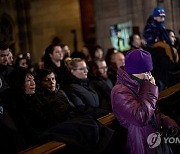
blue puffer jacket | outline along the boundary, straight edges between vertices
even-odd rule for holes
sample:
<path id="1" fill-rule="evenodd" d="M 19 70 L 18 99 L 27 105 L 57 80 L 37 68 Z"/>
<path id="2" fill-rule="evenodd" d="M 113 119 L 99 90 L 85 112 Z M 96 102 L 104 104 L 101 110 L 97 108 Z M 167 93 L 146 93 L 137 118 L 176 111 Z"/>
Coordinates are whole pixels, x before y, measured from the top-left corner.
<path id="1" fill-rule="evenodd" d="M 119 68 L 117 77 L 117 81 L 116 85 L 112 90 L 111 95 L 112 109 L 115 116 L 121 125 L 128 129 L 127 142 L 127 149 L 129 153 L 134 154 L 151 154 L 155 153 L 155 149 L 150 149 L 148 144 L 147 142 L 147 138 L 151 133 L 156 132 L 152 126 L 149 122 L 151 118 L 154 114 L 156 104 L 158 97 L 158 87 L 150 83 L 150 82 L 146 80 L 145 79 L 141 85 L 135 80 L 131 79 L 130 75 L 126 73 L 123 69 Z"/>

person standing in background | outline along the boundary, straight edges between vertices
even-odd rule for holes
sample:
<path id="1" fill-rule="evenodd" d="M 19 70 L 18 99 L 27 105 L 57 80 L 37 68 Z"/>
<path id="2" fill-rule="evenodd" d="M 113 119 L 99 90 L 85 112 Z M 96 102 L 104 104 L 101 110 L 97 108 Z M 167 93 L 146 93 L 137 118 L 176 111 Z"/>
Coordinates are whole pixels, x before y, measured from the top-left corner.
<path id="1" fill-rule="evenodd" d="M 168 34 L 165 28 L 165 18 L 166 16 L 165 11 L 162 7 L 158 6 L 159 7 L 155 7 L 152 16 L 151 14 L 147 21 L 146 25 L 144 29 L 143 35 L 145 39 L 147 46 L 148 49 L 150 49 L 154 44 L 155 43 L 159 41 L 165 40 L 166 43 L 170 45 L 171 43 L 170 39 L 169 38 Z"/>

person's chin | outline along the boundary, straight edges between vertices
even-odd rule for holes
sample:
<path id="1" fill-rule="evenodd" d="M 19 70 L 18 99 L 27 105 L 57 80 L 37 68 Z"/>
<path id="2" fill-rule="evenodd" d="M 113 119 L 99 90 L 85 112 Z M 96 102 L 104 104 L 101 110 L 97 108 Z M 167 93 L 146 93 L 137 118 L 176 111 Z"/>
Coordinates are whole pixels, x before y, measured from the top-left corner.
<path id="1" fill-rule="evenodd" d="M 27 94 L 29 95 L 31 95 L 35 94 L 35 91 L 32 91 Z"/>
<path id="2" fill-rule="evenodd" d="M 108 78 L 107 74 L 101 74 L 102 77 L 106 79 L 107 78 Z"/>
<path id="3" fill-rule="evenodd" d="M 55 91 L 57 89 L 54 87 L 50 89 L 52 90 L 50 91 Z"/>

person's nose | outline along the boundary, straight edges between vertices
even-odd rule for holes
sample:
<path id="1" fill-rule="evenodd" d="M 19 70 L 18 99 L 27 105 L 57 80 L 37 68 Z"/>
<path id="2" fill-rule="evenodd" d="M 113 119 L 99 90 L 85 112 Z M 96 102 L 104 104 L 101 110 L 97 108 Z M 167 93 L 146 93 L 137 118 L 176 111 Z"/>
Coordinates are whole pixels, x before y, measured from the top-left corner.
<path id="1" fill-rule="evenodd" d="M 36 85 L 34 80 L 32 80 L 31 83 L 32 86 L 35 86 Z"/>
<path id="2" fill-rule="evenodd" d="M 88 73 L 88 68 L 85 68 L 84 72 L 87 73 Z"/>
<path id="3" fill-rule="evenodd" d="M 5 61 L 8 61 L 8 56 L 6 56 L 4 57 Z"/>

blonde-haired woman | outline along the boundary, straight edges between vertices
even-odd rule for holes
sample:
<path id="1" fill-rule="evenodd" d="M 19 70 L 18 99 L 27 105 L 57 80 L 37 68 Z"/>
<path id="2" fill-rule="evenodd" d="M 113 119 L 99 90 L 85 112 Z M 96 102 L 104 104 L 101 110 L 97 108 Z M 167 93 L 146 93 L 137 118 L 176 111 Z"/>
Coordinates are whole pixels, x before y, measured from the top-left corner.
<path id="1" fill-rule="evenodd" d="M 88 114 L 94 117 L 94 118 L 98 118 L 108 113 L 108 111 L 103 109 L 99 108 L 100 103 L 99 102 L 99 98 L 97 94 L 94 90 L 89 87 L 89 81 L 87 77 L 88 73 L 88 69 L 85 61 L 79 58 L 75 58 L 73 59 L 69 59 L 65 62 L 67 69 L 68 72 L 66 78 L 66 85 L 64 88 L 64 89 L 67 94 L 69 98 L 76 107 L 80 113 L 84 114 Z"/>

